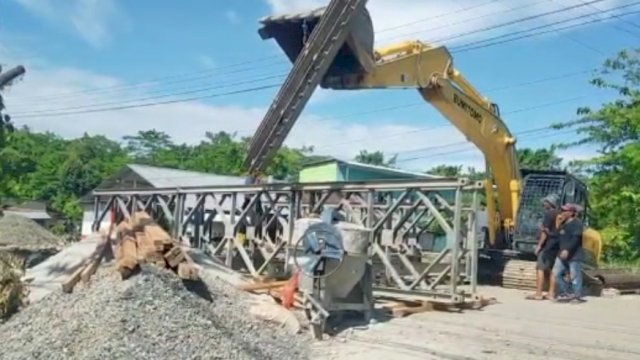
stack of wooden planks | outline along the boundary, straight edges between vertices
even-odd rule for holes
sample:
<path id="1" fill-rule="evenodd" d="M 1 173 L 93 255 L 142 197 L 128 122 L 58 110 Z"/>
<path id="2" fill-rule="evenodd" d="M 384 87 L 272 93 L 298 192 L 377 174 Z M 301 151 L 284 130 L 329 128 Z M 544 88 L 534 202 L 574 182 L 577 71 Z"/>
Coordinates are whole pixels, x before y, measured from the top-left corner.
<path id="1" fill-rule="evenodd" d="M 181 278 L 187 280 L 197 280 L 199 276 L 198 270 L 190 256 L 183 250 L 179 242 L 174 239 L 166 232 L 145 212 L 136 212 L 130 218 L 119 223 L 116 230 L 117 244 L 115 254 L 117 270 L 125 280 L 138 270 L 140 264 L 147 263 L 173 270 Z"/>

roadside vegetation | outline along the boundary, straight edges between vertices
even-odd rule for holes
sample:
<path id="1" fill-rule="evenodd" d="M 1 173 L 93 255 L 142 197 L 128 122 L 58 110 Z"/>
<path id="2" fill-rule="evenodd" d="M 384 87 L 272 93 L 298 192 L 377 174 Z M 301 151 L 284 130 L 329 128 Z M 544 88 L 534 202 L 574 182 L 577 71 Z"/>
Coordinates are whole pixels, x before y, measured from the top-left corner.
<path id="1" fill-rule="evenodd" d="M 165 133 L 151 129 L 116 140 L 94 135 L 87 135 L 74 139 L 66 139 L 56 134 L 35 132 L 26 127 L 13 129 L 10 118 L 0 116 L 0 199 L 34 199 L 47 201 L 51 211 L 61 214 L 66 220 L 56 225 L 56 232 L 65 233 L 83 216 L 79 199 L 128 162 L 229 175 L 243 175 L 242 163 L 248 144 L 248 138 L 241 138 L 229 133 L 206 133 L 200 143 L 193 145 L 176 143 Z M 588 184 L 590 193 L 589 219 L 591 225 L 602 232 L 605 242 L 605 261 L 611 264 L 640 267 L 640 167 L 640 49 L 621 52 L 605 62 L 590 84 L 602 90 L 603 95 L 616 94 L 616 99 L 602 104 L 598 109 L 583 108 L 577 109 L 577 119 L 560 119 L 553 132 L 575 127 L 580 137 L 547 149 L 518 149 L 522 168 L 566 168 L 579 176 Z M 316 157 L 312 148 L 283 148 L 267 171 L 278 179 L 295 180 L 302 163 Z M 590 159 L 566 163 L 557 154 L 557 150 L 582 145 L 597 146 L 598 155 Z M 444 164 L 424 171 L 432 173 L 451 176 L 465 175 L 475 179 L 483 178 L 482 169 L 470 169 Z M 383 152 L 369 149 L 361 151 L 356 160 L 373 164 L 394 167 L 395 157 L 387 158 Z"/>

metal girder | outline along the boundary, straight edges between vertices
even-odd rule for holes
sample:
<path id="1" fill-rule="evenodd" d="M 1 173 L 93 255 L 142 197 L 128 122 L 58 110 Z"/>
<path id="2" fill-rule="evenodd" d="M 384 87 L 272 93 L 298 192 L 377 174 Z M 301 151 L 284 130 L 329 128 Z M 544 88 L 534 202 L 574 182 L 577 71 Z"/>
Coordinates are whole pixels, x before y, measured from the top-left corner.
<path id="1" fill-rule="evenodd" d="M 282 184 L 267 184 L 258 186 L 205 187 L 184 189 L 94 191 L 97 225 L 111 208 L 125 217 L 130 215 L 133 205 L 151 212 L 154 218 L 165 219 L 173 236 L 189 236 L 193 245 L 207 250 L 210 256 L 221 258 L 228 266 L 257 277 L 266 272 L 273 276 L 285 276 L 291 272 L 289 261 L 297 239 L 293 239 L 295 221 L 325 208 L 333 208 L 346 219 L 370 231 L 371 255 L 375 272 L 384 274 L 388 286 L 404 291 L 426 293 L 453 301 L 461 298 L 458 289 L 460 283 L 471 283 L 474 288 L 477 269 L 477 249 L 475 225 L 475 212 L 479 204 L 474 194 L 472 204 L 462 204 L 462 193 L 482 189 L 467 185 L 466 180 L 450 179 L 391 181 L 348 183 Z M 421 238 L 428 233 L 434 219 L 447 234 L 447 245 L 438 252 L 433 249 L 422 249 Z M 424 261 L 428 254 L 432 254 L 432 260 Z"/>

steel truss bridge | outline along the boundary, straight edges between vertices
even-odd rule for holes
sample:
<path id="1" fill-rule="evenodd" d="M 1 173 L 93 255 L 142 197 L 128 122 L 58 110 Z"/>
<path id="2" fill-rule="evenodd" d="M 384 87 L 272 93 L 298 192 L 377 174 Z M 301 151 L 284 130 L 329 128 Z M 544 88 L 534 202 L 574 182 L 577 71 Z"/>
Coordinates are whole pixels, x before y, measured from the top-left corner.
<path id="1" fill-rule="evenodd" d="M 273 277 L 286 279 L 292 272 L 297 232 L 296 220 L 318 214 L 326 208 L 333 208 L 344 221 L 357 224 L 369 231 L 370 243 L 370 257 L 376 273 L 376 292 L 380 294 L 399 295 L 412 298 L 460 304 L 470 298 L 477 300 L 476 290 L 478 265 L 478 232 L 476 221 L 479 191 L 483 189 L 482 183 L 470 183 L 468 179 L 439 178 L 420 180 L 285 184 L 270 184 L 180 188 L 101 190 L 94 191 L 94 219 L 93 230 L 97 231 L 110 215 L 117 222 L 127 218 L 137 211 L 147 211 L 176 238 L 188 238 L 193 247 L 199 248 L 228 267 L 256 278 Z M 426 248 L 420 239 L 431 230 L 439 228 L 446 236 L 446 244 L 440 252 Z"/>

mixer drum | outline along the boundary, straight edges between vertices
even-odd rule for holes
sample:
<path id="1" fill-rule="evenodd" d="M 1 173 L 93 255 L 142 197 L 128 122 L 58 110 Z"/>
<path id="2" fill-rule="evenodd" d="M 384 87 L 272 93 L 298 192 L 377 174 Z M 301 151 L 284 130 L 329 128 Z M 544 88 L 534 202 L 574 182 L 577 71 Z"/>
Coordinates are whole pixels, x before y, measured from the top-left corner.
<path id="1" fill-rule="evenodd" d="M 349 229 L 346 237 L 342 237 L 344 229 L 339 229 L 335 226 L 324 222 L 310 224 L 303 236 L 302 243 L 307 259 L 298 262 L 304 262 L 302 276 L 301 284 L 306 284 L 312 280 L 311 275 L 320 260 L 324 260 L 325 270 L 319 276 L 323 278 L 325 290 L 331 297 L 346 298 L 362 278 L 365 272 L 368 259 L 367 253 L 368 243 L 362 241 L 369 238 L 359 233 L 362 229 Z M 319 247 L 320 241 L 326 245 Z M 352 252 L 344 253 L 347 248 Z"/>

